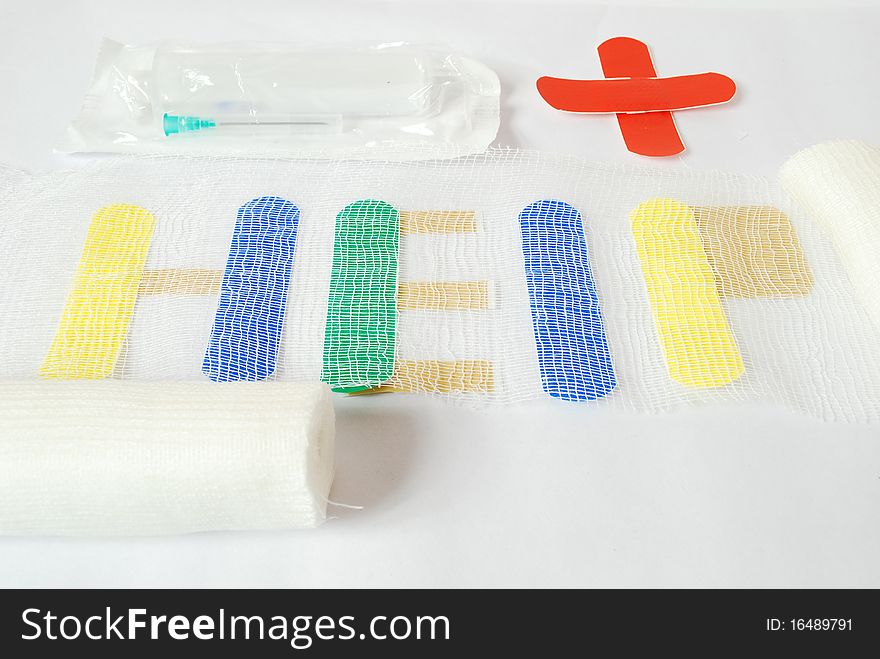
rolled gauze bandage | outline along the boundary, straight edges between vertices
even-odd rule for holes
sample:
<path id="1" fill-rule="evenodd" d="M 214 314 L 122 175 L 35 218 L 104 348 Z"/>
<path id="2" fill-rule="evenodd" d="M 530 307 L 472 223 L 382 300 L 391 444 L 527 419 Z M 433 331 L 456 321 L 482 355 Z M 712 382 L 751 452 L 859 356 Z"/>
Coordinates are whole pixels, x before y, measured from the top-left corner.
<path id="1" fill-rule="evenodd" d="M 329 390 L 324 384 L 305 385 L 279 382 L 193 383 L 106 381 L 88 382 L 0 382 L 0 535 L 155 535 L 213 530 L 286 529 L 318 526 L 324 519 L 333 472 L 334 419 Z"/>
<path id="2" fill-rule="evenodd" d="M 878 327 L 880 327 L 880 148 L 857 141 L 834 141 L 813 146 L 798 153 L 786 162 L 779 173 L 784 188 L 812 219 L 819 223 L 833 242 L 861 301 Z"/>

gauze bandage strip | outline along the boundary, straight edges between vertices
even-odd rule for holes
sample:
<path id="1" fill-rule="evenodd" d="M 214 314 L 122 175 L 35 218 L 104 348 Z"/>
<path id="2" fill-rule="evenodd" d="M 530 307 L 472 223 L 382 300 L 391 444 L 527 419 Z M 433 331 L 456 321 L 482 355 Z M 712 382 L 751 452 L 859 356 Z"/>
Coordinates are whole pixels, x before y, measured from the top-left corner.
<path id="1" fill-rule="evenodd" d="M 98 210 L 127 199 L 152 216 L 155 225 L 136 287 L 133 307 L 109 376 L 123 380 L 206 381 L 202 368 L 215 325 L 238 210 L 245 201 L 267 196 L 292 202 L 300 210 L 286 299 L 271 293 L 263 269 L 254 268 L 240 318 L 229 314 L 230 340 L 246 358 L 228 372 L 249 376 L 248 367 L 259 364 L 271 380 L 309 382 L 325 376 L 336 388 L 420 392 L 472 404 L 517 402 L 560 394 L 588 402 L 588 393 L 609 390 L 590 405 L 660 412 L 688 403 L 750 399 L 783 404 L 826 419 L 880 420 L 880 344 L 877 329 L 854 288 L 850 264 L 822 229 L 766 179 L 722 174 L 609 167 L 568 157 L 513 150 L 492 150 L 466 159 L 410 163 L 216 158 L 120 158 L 68 172 L 32 176 L 0 168 L 0 243 L 14 246 L 0 262 L 0 378 L 35 380 L 53 344 L 89 234 L 90 220 Z M 120 309 L 112 297 L 95 297 L 88 318 L 90 332 L 79 332 L 67 359 L 89 362 Z M 599 310 L 611 369 L 591 366 L 586 333 L 599 336 L 593 310 Z M 520 213 L 538 200 L 554 200 L 561 217 L 546 212 L 524 231 Z M 263 265 L 279 266 L 276 240 L 253 243 Z M 556 335 L 536 333 L 536 320 L 556 322 Z M 123 241 L 131 248 L 144 238 L 133 235 Z M 565 213 L 569 207 L 580 214 L 579 224 Z"/>
<path id="2" fill-rule="evenodd" d="M 477 231 L 477 222 L 474 211 L 458 210 L 435 210 L 413 211 L 402 210 L 399 215 L 401 235 L 416 234 L 438 234 L 473 233 Z"/>
<path id="3" fill-rule="evenodd" d="M 396 360 L 394 374 L 385 384 L 371 389 L 351 392 L 356 395 L 399 392 L 404 393 L 485 394 L 492 393 L 494 389 L 494 376 L 492 364 L 485 360 L 440 361 L 436 360 Z"/>
<path id="4" fill-rule="evenodd" d="M 276 197 L 262 197 L 251 201 L 239 208 L 225 272 L 221 283 L 219 304 L 203 365 L 203 372 L 213 381 L 262 380 L 274 374 L 286 308 L 300 211 L 292 202 Z"/>
<path id="5" fill-rule="evenodd" d="M 152 237 L 155 219 L 149 211 L 134 205 L 117 204 L 101 208 L 93 215 L 71 290 L 68 296 L 54 340 L 40 370 L 42 377 L 56 379 L 99 379 L 107 377 L 112 373 L 127 333 Z"/>
<path id="6" fill-rule="evenodd" d="M 398 292 L 398 309 L 403 310 L 417 310 L 421 309 L 432 310 L 482 310 L 488 308 L 489 302 L 489 289 L 486 281 L 464 281 L 460 282 L 446 281 L 439 282 L 400 282 Z"/>
<path id="7" fill-rule="evenodd" d="M 162 268 L 164 269 L 144 270 L 137 294 L 145 296 L 170 294 L 179 295 L 207 295 L 219 293 L 223 279 L 223 271 L 202 268 L 183 269 Z"/>
<path id="8" fill-rule="evenodd" d="M 692 207 L 706 255 L 715 274 L 716 285 L 721 296 L 735 298 L 793 297 L 807 295 L 812 288 L 813 278 L 798 237 L 787 215 L 774 207 L 745 206 L 741 207 Z"/>
<path id="9" fill-rule="evenodd" d="M 335 236 L 324 344 L 324 361 L 321 379 L 329 384 L 334 391 L 351 392 L 374 387 L 388 380 L 393 373 L 396 334 L 399 227 L 399 212 L 383 201 L 363 200 L 347 205 L 336 217 Z"/>
<path id="10" fill-rule="evenodd" d="M 544 391 L 552 397 L 573 401 L 593 400 L 606 395 L 615 387 L 616 382 L 590 265 L 581 214 L 569 204 L 554 200 L 542 200 L 530 204 L 519 215 L 522 233 L 526 280 L 528 284 L 531 310 Z"/>
<path id="11" fill-rule="evenodd" d="M 322 384 L 266 383 L 240 383 L 124 382 L 108 380 L 100 382 L 7 381 L 0 384 L 0 535 L 153 535 L 215 530 L 286 529 L 314 527 L 324 520 L 333 473 L 334 421 L 329 390 Z"/>
<path id="12" fill-rule="evenodd" d="M 701 388 L 725 385 L 739 377 L 744 372 L 744 364 L 720 300 L 713 272 L 703 247 L 694 211 L 689 207 L 670 199 L 653 199 L 638 206 L 631 215 L 632 227 L 651 303 L 653 315 L 663 348 L 669 373 L 674 380 L 688 386 Z"/>
<path id="13" fill-rule="evenodd" d="M 831 238 L 861 301 L 869 312 L 876 326 L 880 329 L 880 147 L 854 141 L 835 141 L 814 146 L 798 153 L 785 163 L 779 175 L 785 190 L 800 204 Z"/>

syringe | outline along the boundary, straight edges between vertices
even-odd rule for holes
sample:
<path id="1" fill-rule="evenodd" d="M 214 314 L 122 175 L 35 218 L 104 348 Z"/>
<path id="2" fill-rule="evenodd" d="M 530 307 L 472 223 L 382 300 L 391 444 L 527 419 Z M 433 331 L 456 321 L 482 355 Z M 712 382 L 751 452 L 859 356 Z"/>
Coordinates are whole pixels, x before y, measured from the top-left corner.
<path id="1" fill-rule="evenodd" d="M 264 121 L 256 119 L 252 120 L 219 120 L 197 116 L 163 113 L 163 133 L 167 136 L 227 126 L 232 127 L 251 127 L 255 128 L 266 127 L 294 126 L 305 127 L 323 127 L 338 130 L 342 118 L 336 117 L 330 117 L 326 119 L 280 120 Z"/>

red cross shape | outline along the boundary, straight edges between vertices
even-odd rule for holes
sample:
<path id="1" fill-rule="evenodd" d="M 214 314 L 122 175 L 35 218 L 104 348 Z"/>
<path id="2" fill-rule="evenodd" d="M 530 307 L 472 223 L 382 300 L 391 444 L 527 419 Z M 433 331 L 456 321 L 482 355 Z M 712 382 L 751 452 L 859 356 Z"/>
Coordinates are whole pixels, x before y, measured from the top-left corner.
<path id="1" fill-rule="evenodd" d="M 640 41 L 626 37 L 615 37 L 599 45 L 598 50 L 605 80 L 573 80 L 545 76 L 537 80 L 537 88 L 543 99 L 554 108 L 567 111 L 586 113 L 616 113 L 619 125 L 628 150 L 645 156 L 668 156 L 681 153 L 685 148 L 674 123 L 672 111 L 729 102 L 737 90 L 733 79 L 718 73 L 705 73 L 663 78 L 657 76 L 647 45 Z"/>

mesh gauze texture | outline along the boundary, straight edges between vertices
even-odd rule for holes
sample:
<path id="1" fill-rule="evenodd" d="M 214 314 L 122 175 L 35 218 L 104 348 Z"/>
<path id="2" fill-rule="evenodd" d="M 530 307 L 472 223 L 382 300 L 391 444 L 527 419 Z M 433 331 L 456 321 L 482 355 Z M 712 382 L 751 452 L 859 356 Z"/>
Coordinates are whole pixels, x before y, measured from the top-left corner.
<path id="1" fill-rule="evenodd" d="M 754 177 L 602 166 L 571 157 L 498 149 L 473 157 L 412 163 L 178 158 L 127 158 L 39 176 L 3 170 L 0 189 L 0 235 L 7 254 L 0 262 L 0 374 L 5 378 L 112 378 L 147 380 L 326 380 L 337 392 L 416 391 L 478 403 L 551 397 L 586 405 L 613 405 L 648 411 L 714 399 L 756 399 L 779 403 L 828 419 L 871 420 L 880 417 L 880 344 L 877 330 L 856 295 L 831 241 L 768 180 Z"/>

